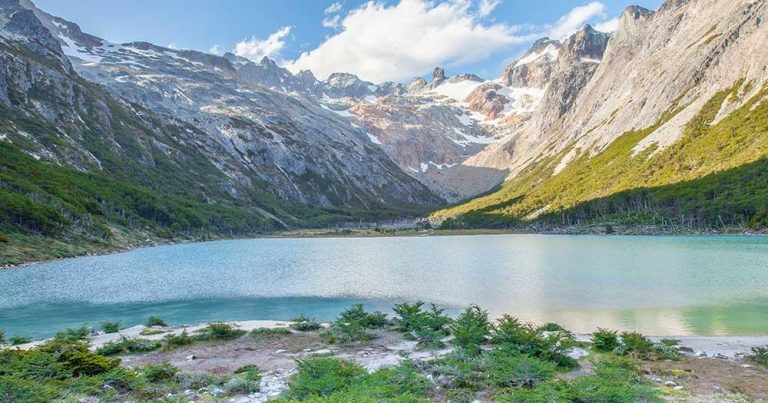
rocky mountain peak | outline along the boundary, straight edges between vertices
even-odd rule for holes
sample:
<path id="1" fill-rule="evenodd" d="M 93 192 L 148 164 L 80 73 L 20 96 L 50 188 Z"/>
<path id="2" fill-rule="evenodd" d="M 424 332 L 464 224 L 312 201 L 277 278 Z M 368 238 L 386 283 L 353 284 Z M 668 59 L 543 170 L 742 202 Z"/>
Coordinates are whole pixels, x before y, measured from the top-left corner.
<path id="1" fill-rule="evenodd" d="M 559 41 L 550 39 L 545 37 L 537 40 L 525 54 L 507 66 L 500 79 L 505 85 L 515 87 L 523 87 L 544 88 L 548 82 L 552 71 L 552 67 L 559 55 L 562 45 Z"/>
<path id="2" fill-rule="evenodd" d="M 432 79 L 428 86 L 431 90 L 435 88 L 444 82 L 447 78 L 444 69 L 438 66 L 434 68 L 433 72 Z"/>
<path id="3" fill-rule="evenodd" d="M 406 88 L 409 93 L 412 93 L 420 91 L 424 89 L 428 84 L 428 83 L 424 78 L 420 77 L 416 77 L 408 84 Z"/>
<path id="4" fill-rule="evenodd" d="M 610 34 L 599 32 L 595 30 L 588 24 L 572 35 L 563 43 L 560 55 L 562 56 L 565 61 L 570 62 L 576 60 L 599 61 L 603 57 L 610 35 Z"/>
<path id="5" fill-rule="evenodd" d="M 334 98 L 341 98 L 345 97 L 362 98 L 371 95 L 376 88 L 372 83 L 364 81 L 354 74 L 337 72 L 330 75 L 326 80 L 321 83 L 325 95 Z"/>

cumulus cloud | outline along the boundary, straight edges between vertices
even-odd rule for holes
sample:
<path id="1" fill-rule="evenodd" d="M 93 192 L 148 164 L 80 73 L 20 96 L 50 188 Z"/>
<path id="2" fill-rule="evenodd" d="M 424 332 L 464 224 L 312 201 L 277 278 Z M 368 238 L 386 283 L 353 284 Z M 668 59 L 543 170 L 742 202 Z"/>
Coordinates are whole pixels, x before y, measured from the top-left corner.
<path id="1" fill-rule="evenodd" d="M 490 15 L 493 11 L 501 2 L 501 0 L 481 0 L 479 5 L 478 14 L 483 17 Z"/>
<path id="2" fill-rule="evenodd" d="M 564 39 L 575 32 L 582 28 L 584 24 L 596 17 L 604 17 L 605 5 L 598 1 L 593 1 L 583 6 L 579 6 L 572 9 L 566 14 L 559 18 L 549 32 L 549 37 L 556 39 Z"/>
<path id="3" fill-rule="evenodd" d="M 479 61 L 514 44 L 520 44 L 535 39 L 535 35 L 520 35 L 519 28 L 501 24 L 487 24 L 480 21 L 484 16 L 482 11 L 492 12 L 493 0 L 473 11 L 471 0 L 453 0 L 448 2 L 436 3 L 429 0 L 401 0 L 398 4 L 390 5 L 376 1 L 371 1 L 349 12 L 339 23 L 339 32 L 331 36 L 314 50 L 301 54 L 298 59 L 286 65 L 293 71 L 308 69 L 321 79 L 336 71 L 351 72 L 366 80 L 377 82 L 392 80 L 399 81 L 421 74 L 439 64 L 449 67 Z"/>
<path id="4" fill-rule="evenodd" d="M 265 39 L 261 39 L 254 36 L 248 39 L 239 42 L 235 45 L 234 54 L 247 58 L 258 63 L 264 57 L 268 57 L 274 59 L 279 58 L 280 51 L 283 49 L 286 43 L 285 39 L 290 34 L 291 26 L 286 26 L 275 32 Z"/>
<path id="5" fill-rule="evenodd" d="M 617 17 L 599 23 L 594 26 L 595 29 L 601 32 L 608 32 L 608 33 L 616 31 L 618 28 L 619 22 L 619 18 Z"/>
<path id="6" fill-rule="evenodd" d="M 222 55 L 224 52 L 222 48 L 219 44 L 216 44 L 209 48 L 208 53 L 215 55 Z"/>
<path id="7" fill-rule="evenodd" d="M 339 28 L 341 17 L 340 15 L 335 15 L 333 16 L 327 17 L 322 20 L 322 26 L 328 28 L 336 29 Z"/>
<path id="8" fill-rule="evenodd" d="M 333 14 L 337 13 L 341 10 L 343 6 L 341 2 L 334 2 L 324 10 L 325 15 L 326 14 Z"/>

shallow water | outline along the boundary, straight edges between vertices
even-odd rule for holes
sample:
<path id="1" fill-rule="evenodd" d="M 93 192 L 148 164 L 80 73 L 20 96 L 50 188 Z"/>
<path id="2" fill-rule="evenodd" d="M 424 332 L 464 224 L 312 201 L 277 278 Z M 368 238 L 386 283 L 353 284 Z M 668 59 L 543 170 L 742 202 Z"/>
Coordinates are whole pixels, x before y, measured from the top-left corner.
<path id="1" fill-rule="evenodd" d="M 393 302 L 420 299 L 448 306 L 453 311 L 474 302 L 496 315 L 506 312 L 537 323 L 556 321 L 577 332 L 592 332 L 597 326 L 636 330 L 655 335 L 715 334 L 720 335 L 768 334 L 768 238 L 739 236 L 636 236 L 488 235 L 386 238 L 265 239 L 225 241 L 146 248 L 118 254 L 65 260 L 0 271 L 0 326 L 9 335 L 46 336 L 59 329 L 83 324 L 97 325 L 101 320 L 121 320 L 124 326 L 141 323 L 148 315 L 157 315 L 174 324 L 214 320 L 271 319 L 287 320 L 303 312 L 328 321 L 344 307 L 359 301 L 374 309 L 388 310 Z"/>

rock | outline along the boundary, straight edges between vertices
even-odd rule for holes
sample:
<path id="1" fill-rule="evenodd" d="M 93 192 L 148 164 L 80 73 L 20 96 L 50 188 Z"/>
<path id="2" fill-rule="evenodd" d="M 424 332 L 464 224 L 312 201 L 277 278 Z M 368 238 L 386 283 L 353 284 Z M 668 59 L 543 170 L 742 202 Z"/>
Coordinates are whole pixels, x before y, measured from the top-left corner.
<path id="1" fill-rule="evenodd" d="M 697 357 L 701 358 L 706 357 L 708 356 L 706 352 L 704 351 L 699 351 L 695 353 L 694 356 Z"/>
<path id="2" fill-rule="evenodd" d="M 678 386 L 677 383 L 676 383 L 672 381 L 667 381 L 663 383 L 665 384 L 664 385 L 669 387 L 673 387 Z"/>
<path id="3" fill-rule="evenodd" d="M 274 352 L 278 354 L 286 353 L 288 351 L 284 349 L 279 349 Z"/>
<path id="4" fill-rule="evenodd" d="M 196 359 L 198 358 L 194 355 L 192 354 L 187 356 L 184 358 L 188 361 L 191 361 Z"/>
<path id="5" fill-rule="evenodd" d="M 679 351 L 689 353 L 694 353 L 694 351 L 691 347 L 685 346 L 679 346 L 678 349 Z"/>
<path id="6" fill-rule="evenodd" d="M 712 356 L 717 359 L 728 359 L 728 357 L 727 356 L 720 353 L 716 353 L 716 354 Z"/>
<path id="7" fill-rule="evenodd" d="M 713 386 L 712 388 L 713 392 L 718 393 L 722 393 L 723 391 L 721 387 L 717 386 Z"/>
<path id="8" fill-rule="evenodd" d="M 683 390 L 684 388 L 683 386 L 679 385 L 678 386 L 674 386 L 674 388 L 672 389 L 677 390 Z"/>
<path id="9" fill-rule="evenodd" d="M 329 355 L 333 353 L 333 351 L 329 349 L 319 349 L 321 350 L 317 350 L 312 353 L 314 355 Z"/>
<path id="10" fill-rule="evenodd" d="M 222 396 L 224 393 L 223 389 L 219 388 L 214 388 L 211 392 L 212 395 L 218 397 L 218 396 Z"/>

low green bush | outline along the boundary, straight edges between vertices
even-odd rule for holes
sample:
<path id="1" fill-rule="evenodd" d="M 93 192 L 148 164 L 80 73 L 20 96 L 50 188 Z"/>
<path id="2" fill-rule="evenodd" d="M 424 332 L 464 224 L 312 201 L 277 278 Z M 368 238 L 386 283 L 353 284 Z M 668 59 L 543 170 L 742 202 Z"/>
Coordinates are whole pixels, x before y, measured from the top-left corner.
<path id="1" fill-rule="evenodd" d="M 145 352 L 157 350 L 161 348 L 162 344 L 156 341 L 136 338 L 129 338 L 124 336 L 119 339 L 120 340 L 107 342 L 95 350 L 98 354 L 107 355 L 129 354 Z"/>
<path id="2" fill-rule="evenodd" d="M 176 376 L 176 381 L 178 384 L 180 389 L 185 390 L 190 389 L 195 390 L 211 386 L 222 387 L 228 380 L 228 378 L 205 372 L 179 372 Z"/>
<path id="3" fill-rule="evenodd" d="M 609 352 L 613 351 L 620 346 L 618 332 L 608 329 L 598 328 L 598 331 L 592 334 L 592 348 L 598 351 Z"/>
<path id="4" fill-rule="evenodd" d="M 643 335 L 637 332 L 621 332 L 621 343 L 614 351 L 620 355 L 629 355 L 635 358 L 641 358 L 648 359 L 654 347 L 653 342 Z"/>
<path id="5" fill-rule="evenodd" d="M 170 334 L 166 335 L 163 339 L 163 344 L 162 348 L 167 351 L 192 345 L 195 340 L 191 337 L 190 337 L 185 328 L 179 335 L 174 334 Z"/>
<path id="6" fill-rule="evenodd" d="M 510 315 L 504 314 L 496 323 L 492 330 L 491 337 L 492 343 L 502 350 L 510 350 L 554 363 L 559 367 L 570 368 L 577 366 L 577 361 L 567 356 L 567 352 L 573 345 L 572 333 L 562 328 L 547 331 L 530 323 L 523 323 Z"/>
<path id="7" fill-rule="evenodd" d="M 261 380 L 262 376 L 260 369 L 255 365 L 246 365 L 237 369 L 234 373 L 240 377 L 247 380 L 258 382 Z"/>
<path id="8" fill-rule="evenodd" d="M 4 344 L 5 342 L 5 330 L 1 328 L 0 329 L 0 344 Z"/>
<path id="9" fill-rule="evenodd" d="M 223 323 L 210 323 L 208 326 L 197 331 L 196 339 L 207 341 L 215 341 L 230 340 L 238 338 L 248 333 L 242 329 L 238 329 L 231 324 Z"/>
<path id="10" fill-rule="evenodd" d="M 393 309 L 396 315 L 393 321 L 399 331 L 403 333 L 408 337 L 418 341 L 421 347 L 430 348 L 440 348 L 445 347 L 442 339 L 450 334 L 449 326 L 452 322 L 451 318 L 444 314 L 444 310 L 432 303 L 429 310 L 423 310 L 424 303 L 421 301 L 417 301 L 411 304 L 405 303 L 395 305 Z"/>
<path id="11" fill-rule="evenodd" d="M 101 328 L 104 333 L 117 333 L 120 329 L 121 322 L 119 321 L 103 321 L 99 324 Z"/>
<path id="12" fill-rule="evenodd" d="M 70 328 L 57 332 L 54 337 L 54 340 L 66 342 L 77 342 L 86 340 L 91 336 L 92 330 L 86 326 L 82 326 L 78 328 Z"/>
<path id="13" fill-rule="evenodd" d="M 292 320 L 293 323 L 289 326 L 293 329 L 304 332 L 309 331 L 315 331 L 321 329 L 321 324 L 314 319 L 302 314 Z"/>
<path id="14" fill-rule="evenodd" d="M 452 343 L 469 354 L 479 354 L 481 350 L 481 346 L 486 342 L 486 338 L 490 335 L 491 325 L 488 319 L 488 313 L 476 305 L 470 305 L 465 309 L 453 323 L 450 328 L 454 338 Z"/>
<path id="15" fill-rule="evenodd" d="M 677 339 L 673 339 L 665 338 L 654 344 L 653 348 L 656 356 L 661 359 L 678 361 L 678 360 L 682 359 L 683 355 L 680 351 L 679 348 L 681 341 Z"/>
<path id="16" fill-rule="evenodd" d="M 366 312 L 362 304 L 356 304 L 342 312 L 329 329 L 321 333 L 321 337 L 327 342 L 333 344 L 347 344 L 371 340 L 375 336 L 368 330 L 383 327 L 388 325 L 389 321 L 384 313 L 376 312 L 370 313 Z"/>
<path id="17" fill-rule="evenodd" d="M 768 346 L 756 346 L 751 348 L 751 353 L 745 358 L 749 361 L 759 366 L 768 367 Z"/>
<path id="18" fill-rule="evenodd" d="M 145 326 L 149 327 L 158 326 L 164 327 L 167 326 L 166 322 L 160 318 L 156 316 L 150 316 L 145 323 Z"/>
<path id="19" fill-rule="evenodd" d="M 292 399 L 303 400 L 316 397 L 325 397 L 348 387 L 352 382 L 362 379 L 367 373 L 364 369 L 356 364 L 336 358 L 326 357 L 315 357 L 297 361 L 297 373 L 290 377 L 285 395 Z"/>
<path id="20" fill-rule="evenodd" d="M 243 394 L 249 394 L 257 392 L 260 390 L 260 385 L 259 381 L 255 381 L 242 378 L 243 377 L 234 376 L 221 386 L 226 394 L 230 395 Z"/>
<path id="21" fill-rule="evenodd" d="M 551 378 L 554 374 L 555 365 L 551 363 L 532 357 L 525 355 L 513 355 L 495 352 L 491 356 L 488 367 L 488 376 L 496 386 L 505 387 L 533 387 Z"/>
<path id="22" fill-rule="evenodd" d="M 292 334 L 290 330 L 286 328 L 257 328 L 250 331 L 250 336 L 256 340 L 270 338 L 276 338 L 288 336 Z"/>
<path id="23" fill-rule="evenodd" d="M 171 364 L 167 360 L 159 364 L 149 364 L 144 367 L 141 372 L 144 378 L 151 382 L 158 382 L 174 380 L 179 371 L 179 369 Z"/>
<path id="24" fill-rule="evenodd" d="M 372 312 L 371 313 L 367 312 L 362 304 L 356 304 L 351 307 L 341 312 L 336 322 L 353 323 L 359 324 L 362 327 L 368 329 L 380 328 L 389 325 L 389 321 L 386 314 L 378 311 Z"/>
<path id="25" fill-rule="evenodd" d="M 29 343 L 33 340 L 29 337 L 25 336 L 14 335 L 9 338 L 9 343 L 14 346 Z"/>
<path id="26" fill-rule="evenodd" d="M 91 376 L 104 373 L 118 366 L 120 359 L 115 357 L 115 359 L 106 357 L 98 353 L 91 353 L 88 349 L 87 344 L 79 342 L 70 342 L 57 340 L 53 340 L 41 346 L 38 350 L 44 353 L 50 354 L 67 369 L 71 371 L 72 376 L 86 375 Z"/>

